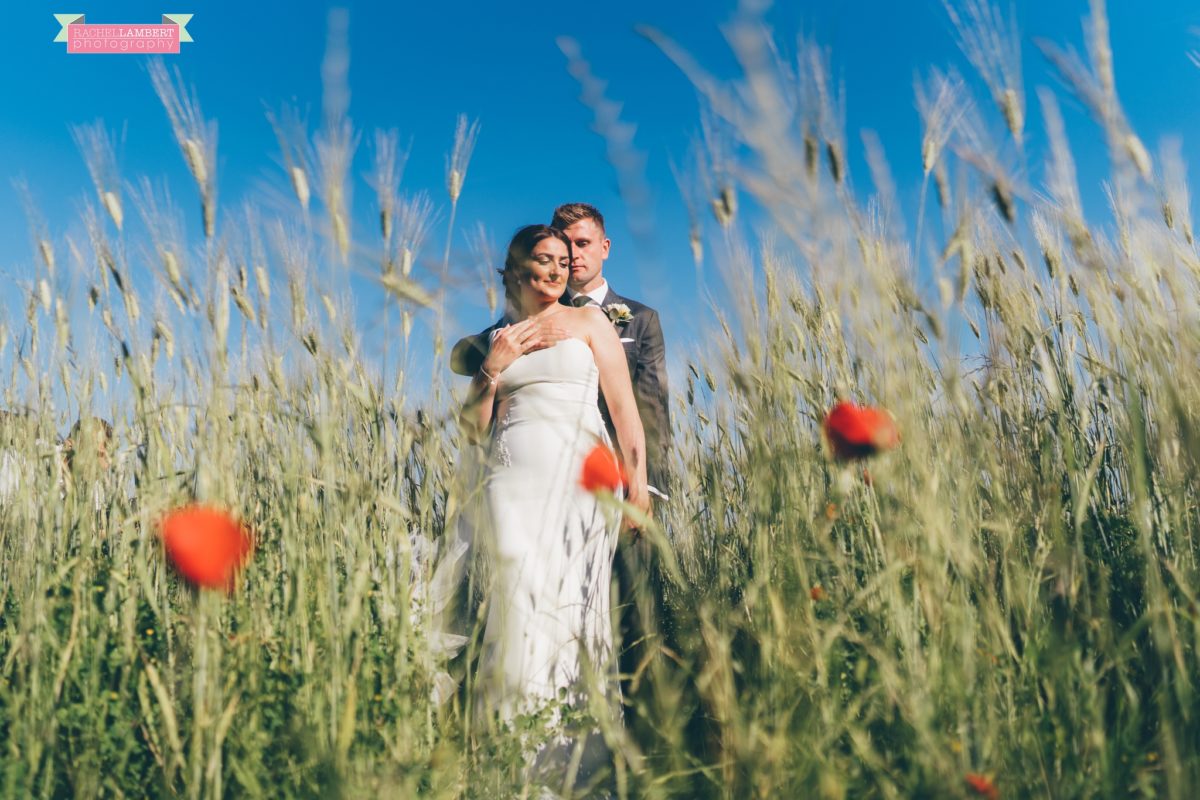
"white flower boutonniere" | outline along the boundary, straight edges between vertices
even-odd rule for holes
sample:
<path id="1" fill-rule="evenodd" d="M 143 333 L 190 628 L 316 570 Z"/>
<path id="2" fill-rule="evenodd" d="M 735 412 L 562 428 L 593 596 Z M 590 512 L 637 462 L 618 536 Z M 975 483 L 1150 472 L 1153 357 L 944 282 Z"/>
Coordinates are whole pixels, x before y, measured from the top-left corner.
<path id="1" fill-rule="evenodd" d="M 609 318 L 613 323 L 618 325 L 625 324 L 632 320 L 633 314 L 627 305 L 622 303 L 614 303 L 604 307 L 604 310 Z"/>

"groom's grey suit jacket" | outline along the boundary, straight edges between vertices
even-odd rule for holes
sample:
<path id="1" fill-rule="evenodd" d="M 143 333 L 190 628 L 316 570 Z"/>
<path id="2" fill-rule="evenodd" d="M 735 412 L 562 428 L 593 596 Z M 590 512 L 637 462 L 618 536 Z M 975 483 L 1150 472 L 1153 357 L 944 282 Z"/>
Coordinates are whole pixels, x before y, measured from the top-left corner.
<path id="1" fill-rule="evenodd" d="M 637 301 L 617 295 L 610 286 L 601 306 L 606 307 L 612 304 L 626 304 L 633 318 L 625 323 L 614 323 L 624 348 L 636 402 L 645 432 L 648 483 L 665 494 L 670 492 L 666 459 L 671 436 L 667 374 L 665 362 L 665 347 L 658 312 Z M 456 374 L 472 376 L 477 373 L 488 351 L 491 332 L 506 323 L 503 319 L 479 333 L 460 340 L 451 352 L 451 368 Z M 602 393 L 599 400 L 600 409 L 611 436 L 616 440 L 613 424 Z M 571 305 L 565 292 L 559 303 Z"/>

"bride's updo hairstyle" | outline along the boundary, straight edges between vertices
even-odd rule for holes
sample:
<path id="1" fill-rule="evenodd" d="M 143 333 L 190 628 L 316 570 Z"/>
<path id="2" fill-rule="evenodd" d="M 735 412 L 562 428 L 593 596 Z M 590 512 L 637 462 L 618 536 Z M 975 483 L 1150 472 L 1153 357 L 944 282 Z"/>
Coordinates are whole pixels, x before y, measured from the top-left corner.
<path id="1" fill-rule="evenodd" d="M 532 224 L 520 228 L 514 235 L 508 246 L 504 268 L 498 271 L 502 276 L 506 301 L 509 307 L 517 309 L 519 298 L 519 284 L 523 269 L 522 262 L 529 258 L 534 247 L 541 241 L 548 238 L 556 238 L 566 245 L 569 258 L 573 258 L 572 243 L 565 233 L 559 229 L 545 224 Z"/>

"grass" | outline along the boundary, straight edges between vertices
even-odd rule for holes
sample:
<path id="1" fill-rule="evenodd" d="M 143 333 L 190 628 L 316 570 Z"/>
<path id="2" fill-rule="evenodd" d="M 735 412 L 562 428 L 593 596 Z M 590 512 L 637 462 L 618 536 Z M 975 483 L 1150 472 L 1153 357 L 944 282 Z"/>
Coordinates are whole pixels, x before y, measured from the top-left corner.
<path id="1" fill-rule="evenodd" d="M 995 143 L 964 82 L 936 72 L 923 92 L 924 174 L 934 176 L 941 241 L 906 241 L 881 173 L 869 201 L 850 184 L 838 107 L 823 53 L 806 44 L 795 69 L 778 62 L 755 18 L 739 15 L 728 28 L 745 92 L 715 81 L 660 33 L 645 31 L 696 83 L 708 106 L 704 140 L 719 151 L 717 174 L 699 157 L 679 176 L 698 215 L 706 186 L 720 226 L 707 248 L 737 288 L 716 305 L 708 355 L 695 355 L 674 395 L 676 500 L 662 509 L 663 651 L 637 676 L 631 731 L 610 730 L 620 797 L 976 797 L 965 776 L 981 773 L 1006 797 L 1186 797 L 1198 778 L 1197 462 L 1200 458 L 1200 271 L 1177 146 L 1152 159 L 1119 109 L 1101 6 L 1094 8 L 1087 59 L 1046 47 L 1111 146 L 1111 225 L 1087 222 L 1053 95 L 1042 93 L 1049 161 L 1038 191 L 1022 184 L 1031 132 L 1006 104 L 1024 96 L 1003 25 L 971 34 L 969 26 L 1003 18 L 981 1 L 954 22 L 965 47 L 1003 47 L 1002 53 L 974 53 L 1011 139 Z M 404 371 L 386 383 L 367 372 L 345 296 L 345 272 L 316 265 L 377 258 L 381 284 L 401 305 L 400 351 L 430 294 L 419 254 L 434 222 L 429 197 L 399 194 L 400 157 L 395 134 L 383 134 L 373 182 L 381 212 L 381 242 L 351 242 L 345 170 L 357 138 L 342 114 L 328 117 L 315 149 L 294 139 L 296 125 L 278 124 L 299 216 L 221 211 L 213 173 L 216 128 L 193 97 L 161 70 L 154 75 L 200 197 L 201 247 L 188 247 L 183 218 L 153 187 L 123 190 L 103 127 L 80 130 L 98 197 L 84 218 L 90 240 L 66 243 L 71 265 L 89 277 L 91 310 L 76 315 L 60 294 L 54 241 L 42 235 L 23 330 L 6 330 L 6 406 L 33 410 L 0 419 L 4 443 L 23 458 L 19 488 L 0 507 L 0 788 L 4 796 L 526 796 L 520 736 L 471 724 L 471 686 L 440 707 L 429 700 L 437 671 L 422 592 L 437 547 L 473 498 L 451 390 L 439 378 L 423 402 L 409 401 Z M 153 529 L 163 511 L 194 499 L 231 507 L 255 529 L 259 549 L 232 596 L 193 593 L 166 568 Z M 901 426 L 902 446 L 863 467 L 831 463 L 817 433 L 823 413 L 840 397 L 888 407 Z M 96 396 L 118 385 L 123 402 L 111 412 L 119 455 L 107 471 L 85 446 L 65 476 L 52 442 L 77 410 L 98 414 Z M 737 216 L 737 192 L 770 215 L 773 230 L 753 245 Z M 105 358 L 81 359 L 71 347 L 92 325 L 106 331 Z M 152 234 L 129 241 L 133 213 Z M 149 270 L 158 282 L 151 291 L 129 279 Z"/>

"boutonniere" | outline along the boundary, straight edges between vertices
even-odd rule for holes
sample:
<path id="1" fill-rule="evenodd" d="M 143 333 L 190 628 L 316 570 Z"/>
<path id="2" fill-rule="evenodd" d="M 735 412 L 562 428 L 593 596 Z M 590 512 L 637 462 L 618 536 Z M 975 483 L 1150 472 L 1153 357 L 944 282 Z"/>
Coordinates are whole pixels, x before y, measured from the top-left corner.
<path id="1" fill-rule="evenodd" d="M 607 305 L 603 309 L 611 321 L 615 324 L 619 325 L 628 323 L 632 320 L 633 314 L 627 305 L 622 303 L 615 303 Z"/>

